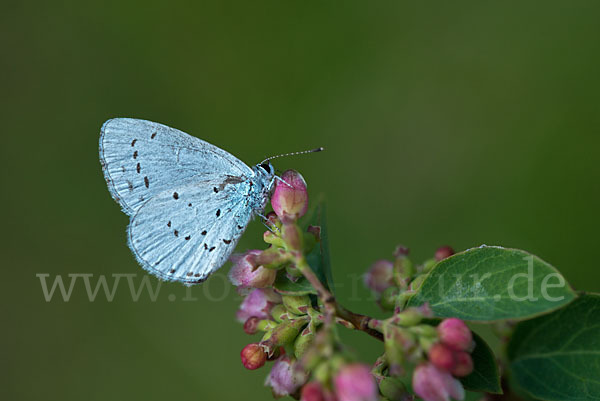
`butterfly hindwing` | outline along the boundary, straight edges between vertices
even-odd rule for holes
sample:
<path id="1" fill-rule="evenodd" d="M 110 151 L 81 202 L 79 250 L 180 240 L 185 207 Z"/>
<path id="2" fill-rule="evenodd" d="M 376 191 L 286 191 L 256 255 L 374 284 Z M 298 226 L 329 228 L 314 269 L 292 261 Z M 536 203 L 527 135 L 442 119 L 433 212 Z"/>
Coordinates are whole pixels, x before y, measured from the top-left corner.
<path id="1" fill-rule="evenodd" d="M 252 211 L 248 207 L 245 195 L 249 181 L 229 183 L 223 182 L 221 175 L 209 175 L 206 179 L 163 192 L 155 196 L 140 207 L 132 218 L 128 232 L 129 244 L 136 257 L 145 269 L 162 279 L 172 281 L 178 281 L 191 284 L 205 280 L 209 274 L 218 269 L 229 257 L 250 220 Z"/>
<path id="2" fill-rule="evenodd" d="M 188 183 L 207 180 L 209 176 L 218 175 L 224 179 L 228 176 L 239 177 L 249 177 L 253 174 L 251 169 L 241 161 L 222 149 L 176 129 L 157 123 L 144 120 L 125 118 L 117 118 L 106 121 L 101 130 L 100 147 L 100 157 L 105 177 L 111 194 L 119 203 L 128 215 L 133 216 L 146 201 L 176 185 L 184 186 Z"/>

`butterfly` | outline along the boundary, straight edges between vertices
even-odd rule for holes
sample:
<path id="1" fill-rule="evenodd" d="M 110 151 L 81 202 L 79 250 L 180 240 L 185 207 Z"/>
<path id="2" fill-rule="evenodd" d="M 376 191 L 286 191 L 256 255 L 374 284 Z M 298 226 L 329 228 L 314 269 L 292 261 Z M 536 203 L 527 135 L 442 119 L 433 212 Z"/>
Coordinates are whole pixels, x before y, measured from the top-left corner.
<path id="1" fill-rule="evenodd" d="M 211 144 L 173 128 L 150 121 L 127 118 L 115 118 L 107 121 L 102 125 L 99 147 L 101 165 L 110 193 L 131 219 L 127 230 L 128 244 L 137 260 L 145 270 L 164 280 L 193 284 L 202 282 L 227 261 L 253 216 L 261 214 L 267 204 L 276 176 L 269 159 L 250 167 L 229 153 Z"/>

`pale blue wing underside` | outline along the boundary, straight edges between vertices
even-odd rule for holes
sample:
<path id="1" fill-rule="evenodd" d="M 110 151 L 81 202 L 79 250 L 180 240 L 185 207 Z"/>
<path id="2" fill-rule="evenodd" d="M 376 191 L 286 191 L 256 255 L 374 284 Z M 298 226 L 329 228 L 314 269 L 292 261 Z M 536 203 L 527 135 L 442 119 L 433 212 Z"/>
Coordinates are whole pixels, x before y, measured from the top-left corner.
<path id="1" fill-rule="evenodd" d="M 144 203 L 153 197 L 175 186 L 184 186 L 188 183 L 205 180 L 211 175 L 215 180 L 215 175 L 225 178 L 229 176 L 242 177 L 250 177 L 254 174 L 247 165 L 227 152 L 202 140 L 170 127 L 150 121 L 127 118 L 117 118 L 106 121 L 101 130 L 100 147 L 100 157 L 105 177 L 111 194 L 129 216 L 133 216 Z"/>
<path id="2" fill-rule="evenodd" d="M 131 221 L 128 231 L 129 245 L 141 265 L 147 270 L 162 279 L 172 281 L 179 281 L 190 284 L 204 281 L 208 275 L 219 268 L 229 257 L 250 220 L 253 211 L 248 204 L 248 200 L 243 194 L 247 189 L 248 182 L 224 184 L 219 175 L 212 175 L 203 180 L 163 192 L 155 196 L 141 206 Z"/>

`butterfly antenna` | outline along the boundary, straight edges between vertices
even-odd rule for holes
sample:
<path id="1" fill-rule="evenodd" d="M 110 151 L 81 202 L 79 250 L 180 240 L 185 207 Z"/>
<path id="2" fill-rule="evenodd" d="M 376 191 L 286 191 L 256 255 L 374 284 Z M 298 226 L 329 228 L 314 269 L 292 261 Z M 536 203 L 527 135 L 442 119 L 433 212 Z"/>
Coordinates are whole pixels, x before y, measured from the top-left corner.
<path id="1" fill-rule="evenodd" d="M 269 157 L 262 161 L 261 162 L 260 164 L 262 164 L 273 159 L 288 156 L 300 155 L 302 154 L 313 153 L 323 151 L 324 149 L 323 147 L 319 147 L 314 149 L 303 151 L 288 153 L 278 155 Z"/>

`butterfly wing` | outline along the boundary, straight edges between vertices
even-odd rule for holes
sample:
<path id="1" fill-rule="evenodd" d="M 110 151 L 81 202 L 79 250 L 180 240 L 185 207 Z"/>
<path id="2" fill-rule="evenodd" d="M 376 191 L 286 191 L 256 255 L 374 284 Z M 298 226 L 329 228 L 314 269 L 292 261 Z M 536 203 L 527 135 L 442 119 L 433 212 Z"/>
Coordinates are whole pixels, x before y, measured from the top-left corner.
<path id="1" fill-rule="evenodd" d="M 250 220 L 252 211 L 248 204 L 247 192 L 249 181 L 233 183 L 223 181 L 222 176 L 212 175 L 203 180 L 160 193 L 142 205 L 130 222 L 128 233 L 129 245 L 141 265 L 147 270 L 162 279 L 190 284 L 204 281 L 208 275 L 219 268 L 229 257 Z"/>
<path id="2" fill-rule="evenodd" d="M 147 200 L 177 185 L 185 185 L 194 181 L 206 180 L 215 176 L 251 177 L 254 173 L 247 165 L 224 150 L 183 132 L 158 123 L 142 120 L 126 118 L 117 118 L 106 121 L 102 127 L 99 147 L 101 164 L 111 194 L 129 216 L 133 216 Z"/>

